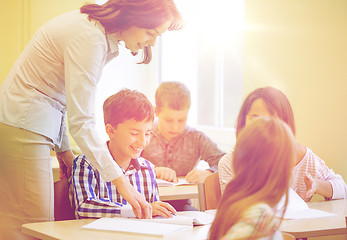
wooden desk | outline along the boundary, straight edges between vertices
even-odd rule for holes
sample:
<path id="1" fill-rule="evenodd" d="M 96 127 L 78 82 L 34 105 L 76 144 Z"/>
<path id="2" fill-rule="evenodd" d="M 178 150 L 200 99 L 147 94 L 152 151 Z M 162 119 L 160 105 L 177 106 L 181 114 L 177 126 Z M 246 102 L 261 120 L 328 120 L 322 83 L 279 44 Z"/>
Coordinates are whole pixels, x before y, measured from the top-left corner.
<path id="1" fill-rule="evenodd" d="M 328 212 L 338 214 L 336 215 L 347 217 L 347 199 L 340 199 L 336 200 L 325 201 L 313 202 L 309 202 L 308 205 L 311 208 L 320 210 Z"/>
<path id="2" fill-rule="evenodd" d="M 193 240 L 197 239 L 201 240 L 203 239 L 207 239 L 210 225 L 200 226 L 173 234 L 169 237 L 163 238 L 157 237 L 133 234 L 121 233 L 109 231 L 102 231 L 86 229 L 82 229 L 82 226 L 88 224 L 96 219 L 81 219 L 79 220 L 60 221 L 52 222 L 31 223 L 22 225 L 22 232 L 28 235 L 45 240 L 55 240 L 59 239 L 64 240 L 74 240 L 78 239 L 89 240 L 93 240 L 97 239 L 108 240 L 120 239 L 129 240 L 141 239 L 145 240 L 154 239 L 189 239 Z"/>
<path id="3" fill-rule="evenodd" d="M 185 199 L 197 198 L 199 197 L 198 192 L 198 185 L 196 184 L 191 184 L 187 185 L 169 186 L 159 186 L 158 189 L 161 202 L 162 201 Z"/>
<path id="4" fill-rule="evenodd" d="M 193 206 L 201 211 L 205 210 L 204 206 L 205 202 L 203 198 L 204 198 L 204 193 L 201 189 L 201 184 L 190 184 L 188 185 L 166 186 L 159 186 L 158 189 L 161 202 L 162 201 L 178 200 L 185 199 L 194 199 L 192 202 L 192 206 Z"/>
<path id="5" fill-rule="evenodd" d="M 325 236 L 332 235 L 347 234 L 346 226 L 347 206 L 347 200 L 344 199 L 340 200 L 336 200 L 317 202 L 309 202 L 308 205 L 311 208 L 328 212 L 337 214 L 337 217 L 318 218 L 312 219 L 290 220 L 283 220 L 281 227 L 280 226 L 281 231 L 289 233 L 293 235 L 297 238 L 303 238 Z"/>
<path id="6" fill-rule="evenodd" d="M 308 203 L 309 207 L 312 208 L 337 214 L 339 216 L 333 217 L 312 219 L 292 220 L 284 220 L 280 228 L 281 231 L 289 233 L 293 235 L 297 238 L 303 238 L 343 234 L 347 234 L 345 217 L 347 216 L 347 200 L 333 200 L 329 201 Z M 24 233 L 41 239 L 48 240 L 64 239 L 69 240 L 82 239 L 86 240 L 91 239 L 101 239 L 105 240 L 110 239 L 153 239 L 153 237 L 146 237 L 143 235 L 130 235 L 125 233 L 121 233 L 89 230 L 80 228 L 85 224 L 90 223 L 94 219 L 82 219 L 80 220 L 76 220 L 53 222 L 48 222 L 24 224 L 22 228 Z M 210 224 L 205 226 L 195 227 L 193 229 L 181 232 L 164 239 L 207 239 Z M 186 185 L 190 187 L 194 185 Z"/>

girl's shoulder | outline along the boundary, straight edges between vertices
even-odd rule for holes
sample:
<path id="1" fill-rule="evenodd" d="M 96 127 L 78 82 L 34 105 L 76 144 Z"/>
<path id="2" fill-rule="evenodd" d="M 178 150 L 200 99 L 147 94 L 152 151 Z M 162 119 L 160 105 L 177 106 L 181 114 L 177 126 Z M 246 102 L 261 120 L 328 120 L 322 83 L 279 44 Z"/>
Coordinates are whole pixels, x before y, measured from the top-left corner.
<path id="1" fill-rule="evenodd" d="M 272 208 L 266 203 L 261 202 L 255 204 L 251 206 L 244 212 L 242 217 L 226 234 L 223 239 L 246 239 L 250 238 L 259 239 L 257 238 L 271 239 L 272 237 L 278 229 L 279 225 L 279 221 L 276 217 Z"/>
<path id="2" fill-rule="evenodd" d="M 230 164 L 232 160 L 232 152 L 228 152 L 230 153 L 226 153 L 219 161 L 219 165 L 223 165 L 225 164 L 230 165 Z"/>
<path id="3" fill-rule="evenodd" d="M 245 211 L 243 216 L 246 218 L 253 218 L 257 219 L 262 218 L 275 217 L 275 215 L 273 209 L 267 204 L 263 202 L 259 202 L 251 206 Z"/>

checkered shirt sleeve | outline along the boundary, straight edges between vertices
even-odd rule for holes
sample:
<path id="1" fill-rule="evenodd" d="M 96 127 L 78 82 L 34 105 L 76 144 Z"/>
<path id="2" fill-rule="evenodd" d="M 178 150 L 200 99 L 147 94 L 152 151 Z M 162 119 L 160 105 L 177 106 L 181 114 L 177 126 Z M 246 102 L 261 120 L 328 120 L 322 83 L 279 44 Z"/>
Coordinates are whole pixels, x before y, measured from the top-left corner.
<path id="1" fill-rule="evenodd" d="M 80 155 L 74 160 L 73 167 L 73 173 L 70 179 L 70 198 L 75 211 L 76 218 L 89 218 L 112 217 L 121 216 L 122 211 L 128 203 L 118 192 L 115 185 L 111 182 L 104 181 L 97 170 L 91 166 L 84 155 Z M 135 189 L 139 191 L 146 199 L 150 203 L 160 200 L 155 176 L 154 166 L 148 161 L 142 158 L 137 159 L 133 159 L 127 171 L 123 172 Z"/>

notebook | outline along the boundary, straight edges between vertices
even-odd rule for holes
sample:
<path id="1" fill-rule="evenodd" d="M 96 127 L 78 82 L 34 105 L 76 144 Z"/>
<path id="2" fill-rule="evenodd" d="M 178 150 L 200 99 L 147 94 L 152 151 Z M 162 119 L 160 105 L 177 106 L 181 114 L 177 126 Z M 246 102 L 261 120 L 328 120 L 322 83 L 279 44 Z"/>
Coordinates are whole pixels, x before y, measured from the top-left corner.
<path id="1" fill-rule="evenodd" d="M 290 188 L 289 191 L 288 200 L 288 204 L 285 213 L 283 217 L 285 219 L 301 219 L 316 218 L 327 217 L 338 216 L 335 214 L 315 209 L 309 208 L 307 204 L 294 190 Z M 276 214 L 280 217 L 283 211 L 284 206 L 285 202 L 285 197 L 284 195 L 278 204 L 277 204 L 276 208 L 278 209 Z"/>
<path id="2" fill-rule="evenodd" d="M 172 218 L 167 218 L 159 216 L 154 217 L 151 219 L 144 219 L 144 221 L 155 222 L 162 223 L 177 224 L 181 225 L 198 226 L 212 224 L 212 223 L 214 219 L 215 215 L 209 213 L 197 211 L 181 211 L 176 213 L 176 215 L 173 215 Z"/>
<path id="3" fill-rule="evenodd" d="M 112 231 L 126 233 L 143 235 L 161 237 L 166 237 L 185 230 L 191 229 L 193 227 L 186 225 L 170 224 L 154 222 L 144 221 L 140 219 L 118 218 L 100 218 L 88 224 L 83 226 L 82 228 L 87 229 L 99 230 L 108 231 Z"/>
<path id="4" fill-rule="evenodd" d="M 215 214 L 211 214 L 206 212 L 194 211 L 181 211 L 179 212 L 178 212 L 170 218 L 163 217 L 159 216 L 156 216 L 151 219 L 142 219 L 142 221 L 165 223 L 184 225 L 196 226 L 210 224 L 214 221 Z M 121 218 L 136 219 L 135 215 L 130 205 L 126 205 L 122 207 Z"/>
<path id="5" fill-rule="evenodd" d="M 160 179 L 156 179 L 157 185 L 160 186 L 171 186 L 186 185 L 193 184 L 182 178 L 178 178 L 178 182 L 176 183 Z"/>

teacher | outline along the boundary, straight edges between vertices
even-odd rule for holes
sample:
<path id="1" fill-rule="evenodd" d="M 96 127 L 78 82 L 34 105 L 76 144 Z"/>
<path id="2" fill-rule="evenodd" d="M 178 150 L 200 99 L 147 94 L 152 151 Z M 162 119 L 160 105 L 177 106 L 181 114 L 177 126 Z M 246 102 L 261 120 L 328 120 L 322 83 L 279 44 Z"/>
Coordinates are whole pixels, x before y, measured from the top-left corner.
<path id="1" fill-rule="evenodd" d="M 53 183 L 51 164 L 50 149 L 54 147 L 61 170 L 71 169 L 74 157 L 68 140 L 65 119 L 67 119 L 70 133 L 81 150 L 106 181 L 112 181 L 122 196 L 132 205 L 134 213 L 140 218 L 150 218 L 152 209 L 142 196 L 133 188 L 111 156 L 104 141 L 100 138 L 95 128 L 94 105 L 97 87 L 104 65 L 118 55 L 118 45 L 121 41 L 135 56 L 141 48 L 144 55 L 141 63 L 146 64 L 151 61 L 151 46 L 155 46 L 156 38 L 167 30 L 176 30 L 181 28 L 182 20 L 173 0 L 109 0 L 103 5 L 91 4 L 83 5 L 79 11 L 73 11 L 57 17 L 48 22 L 38 30 L 23 51 L 0 88 L 0 234 L 3 239 L 32 239 L 21 233 L 21 225 L 25 223 L 54 220 Z M 68 170 L 67 175 L 71 174 Z"/>

